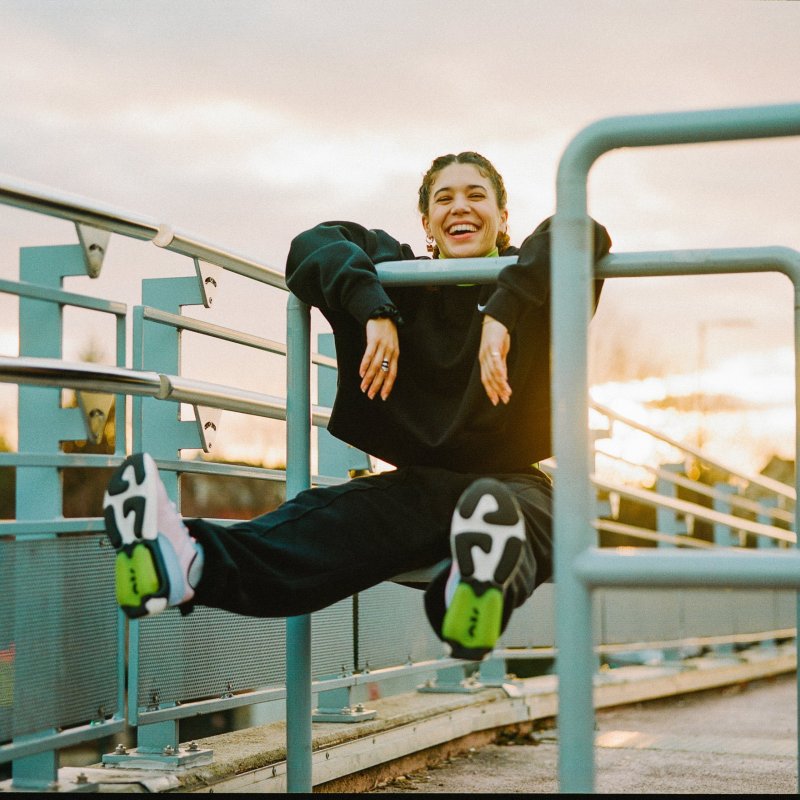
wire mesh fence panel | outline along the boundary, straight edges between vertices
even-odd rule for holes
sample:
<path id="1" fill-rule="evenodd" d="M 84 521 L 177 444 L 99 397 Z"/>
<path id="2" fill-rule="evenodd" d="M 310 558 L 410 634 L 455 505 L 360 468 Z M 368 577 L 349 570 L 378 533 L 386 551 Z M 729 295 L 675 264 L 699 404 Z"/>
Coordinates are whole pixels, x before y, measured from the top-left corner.
<path id="1" fill-rule="evenodd" d="M 80 535 L 30 541 L 21 540 L 0 542 L 0 583 L 5 589 L 0 611 L 0 737 L 2 741 L 51 728 L 60 728 L 97 721 L 117 713 L 117 609 L 114 597 L 112 551 L 103 535 Z"/>
<path id="2" fill-rule="evenodd" d="M 231 693 L 258 688 L 284 685 L 285 677 L 285 621 L 281 619 L 264 619 L 242 616 L 198 605 L 191 614 L 183 616 L 174 608 L 141 623 L 139 635 L 139 684 L 137 696 L 139 707 L 152 707 L 160 704 L 224 696 Z"/>
<path id="3" fill-rule="evenodd" d="M 359 594 L 358 635 L 358 649 L 359 667 L 375 669 L 440 658 L 445 654 L 445 647 L 433 632 L 424 610 L 422 590 L 386 582 Z"/>
<path id="4" fill-rule="evenodd" d="M 312 649 L 311 670 L 313 678 L 352 671 L 354 667 L 353 619 L 354 605 L 352 597 L 346 599 L 313 614 L 311 623 L 312 635 Z"/>

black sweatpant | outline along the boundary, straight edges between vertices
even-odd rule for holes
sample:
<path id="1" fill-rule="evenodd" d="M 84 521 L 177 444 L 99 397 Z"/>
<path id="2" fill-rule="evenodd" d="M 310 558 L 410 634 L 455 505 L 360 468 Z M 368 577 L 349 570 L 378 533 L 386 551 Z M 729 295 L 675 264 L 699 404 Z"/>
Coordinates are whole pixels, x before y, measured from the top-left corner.
<path id="1" fill-rule="evenodd" d="M 431 467 L 408 467 L 371 476 L 360 477 L 339 485 L 305 490 L 273 511 L 252 520 L 226 527 L 203 520 L 186 520 L 190 532 L 203 547 L 205 560 L 202 577 L 193 602 L 245 615 L 264 617 L 284 617 L 313 612 L 404 572 L 434 565 L 450 557 L 449 533 L 451 517 L 460 495 L 473 481 L 486 475 L 466 474 Z M 539 471 L 532 474 L 492 474 L 513 492 L 525 518 L 527 538 L 520 569 L 506 590 L 504 628 L 512 610 L 523 603 L 537 586 L 552 576 L 552 499 L 550 479 Z M 444 568 L 426 589 L 425 608 L 435 631 L 439 633 L 444 612 L 444 588 L 449 570 Z"/>

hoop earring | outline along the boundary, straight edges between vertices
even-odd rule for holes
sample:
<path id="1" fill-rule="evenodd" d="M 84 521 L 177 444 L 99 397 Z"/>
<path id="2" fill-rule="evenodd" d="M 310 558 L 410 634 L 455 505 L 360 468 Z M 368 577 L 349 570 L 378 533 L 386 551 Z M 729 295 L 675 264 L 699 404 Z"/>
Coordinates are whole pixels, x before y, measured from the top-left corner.
<path id="1" fill-rule="evenodd" d="M 435 248 L 435 240 L 429 233 L 426 237 L 426 248 L 429 253 L 433 253 Z"/>
<path id="2" fill-rule="evenodd" d="M 510 243 L 510 237 L 508 231 L 508 226 L 506 226 L 506 229 L 498 232 L 496 242 L 496 246 L 501 250 L 508 246 Z"/>

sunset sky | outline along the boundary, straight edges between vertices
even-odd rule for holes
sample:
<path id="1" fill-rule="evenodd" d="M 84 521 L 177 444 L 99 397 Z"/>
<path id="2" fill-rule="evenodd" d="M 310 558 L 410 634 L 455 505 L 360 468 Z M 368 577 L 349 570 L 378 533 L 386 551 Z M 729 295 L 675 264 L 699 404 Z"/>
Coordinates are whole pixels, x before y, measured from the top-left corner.
<path id="1" fill-rule="evenodd" d="M 0 0 L 0 173 L 66 191 L 159 220 L 281 269 L 293 235 L 323 219 L 351 219 L 386 230 L 424 254 L 424 239 L 415 209 L 416 187 L 433 156 L 473 148 L 491 158 L 507 180 L 512 241 L 518 242 L 554 209 L 554 179 L 560 156 L 575 133 L 600 117 L 800 101 L 800 3 L 775 0 L 618 0 L 486 1 L 261 0 Z M 591 175 L 590 212 L 610 229 L 615 251 L 732 246 L 782 245 L 800 249 L 800 143 L 800 138 L 615 152 L 601 159 Z M 691 369 L 697 364 L 703 319 L 706 359 L 790 346 L 792 333 L 792 294 L 784 277 L 764 275 L 693 279 L 610 281 L 593 326 L 593 373 L 598 381 Z M 139 277 L 191 273 L 192 265 L 148 245 L 113 238 L 100 280 L 72 279 L 69 287 L 137 303 Z M 14 209 L 0 209 L 0 278 L 16 277 L 18 246 L 76 242 L 72 226 Z M 266 299 L 233 280 L 208 318 L 282 339 L 282 302 Z M 13 353 L 14 305 L 0 303 L 0 353 Z M 223 365 L 198 359 L 200 378 L 236 379 Z"/>

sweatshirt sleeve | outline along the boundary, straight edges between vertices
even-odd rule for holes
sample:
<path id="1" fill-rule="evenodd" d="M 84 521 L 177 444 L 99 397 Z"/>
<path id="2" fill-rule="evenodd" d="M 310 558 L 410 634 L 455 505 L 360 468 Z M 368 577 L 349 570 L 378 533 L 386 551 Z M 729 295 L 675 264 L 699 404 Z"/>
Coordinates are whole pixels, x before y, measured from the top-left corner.
<path id="1" fill-rule="evenodd" d="M 552 216 L 541 223 L 525 240 L 520 249 L 517 262 L 505 268 L 499 273 L 497 287 L 487 303 L 484 313 L 500 321 L 511 332 L 525 308 L 542 306 L 549 301 L 550 282 L 551 239 L 550 235 Z M 611 246 L 611 240 L 605 227 L 593 220 L 594 230 L 594 257 L 595 263 L 607 255 Z M 602 281 L 597 281 L 595 301 L 598 299 Z"/>
<path id="2" fill-rule="evenodd" d="M 361 324 L 365 324 L 372 314 L 380 310 L 397 310 L 378 279 L 374 264 L 386 261 L 412 259 L 414 255 L 409 246 L 400 243 L 382 230 L 369 230 L 352 222 L 326 222 L 295 237 L 291 244 L 286 267 L 286 278 L 289 289 L 303 301 L 322 310 L 347 311 Z"/>

